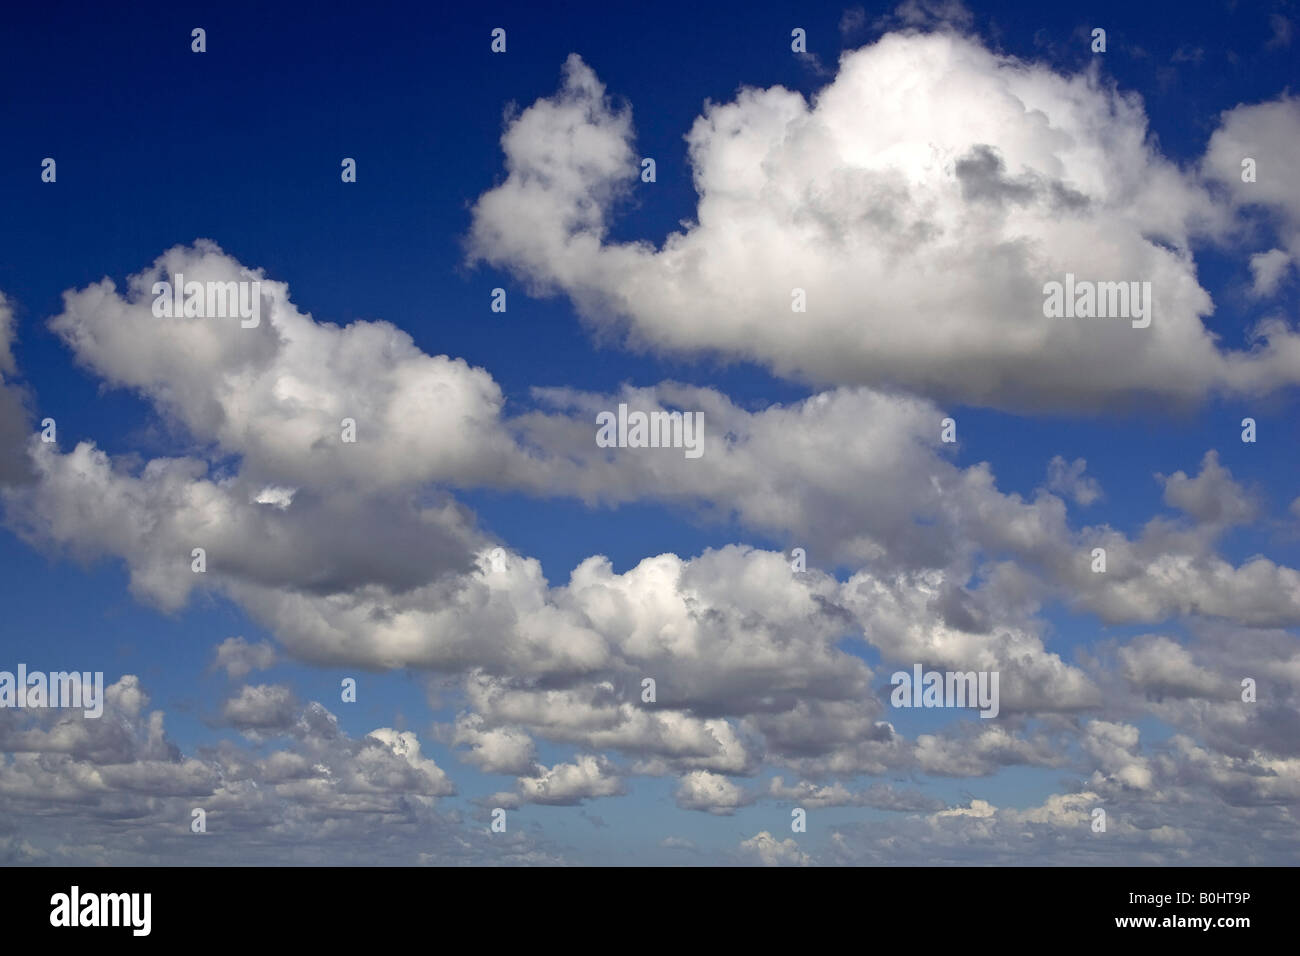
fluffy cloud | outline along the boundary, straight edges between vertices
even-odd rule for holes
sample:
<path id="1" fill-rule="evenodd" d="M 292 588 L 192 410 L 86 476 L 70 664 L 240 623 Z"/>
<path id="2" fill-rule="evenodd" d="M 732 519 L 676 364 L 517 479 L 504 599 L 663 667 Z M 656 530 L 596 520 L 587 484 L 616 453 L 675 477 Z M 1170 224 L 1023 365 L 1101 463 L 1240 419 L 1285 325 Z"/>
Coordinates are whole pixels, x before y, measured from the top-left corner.
<path id="1" fill-rule="evenodd" d="M 217 647 L 214 657 L 214 667 L 225 671 L 230 678 L 241 679 L 255 670 L 266 670 L 275 662 L 275 651 L 271 645 L 264 642 L 254 644 L 247 641 L 241 636 L 226 639 Z"/>
<path id="2" fill-rule="evenodd" d="M 1250 267 L 1253 278 L 1252 293 L 1258 297 L 1267 297 L 1275 293 L 1288 273 L 1291 265 L 1291 256 L 1286 252 L 1276 248 L 1250 256 Z"/>
<path id="3" fill-rule="evenodd" d="M 226 700 L 222 706 L 221 717 L 224 722 L 255 737 L 286 732 L 293 726 L 300 706 L 290 689 L 281 685 L 253 685 L 241 687 L 237 693 Z"/>
<path id="4" fill-rule="evenodd" d="M 923 734 L 917 736 L 915 754 L 917 766 L 927 773 L 945 776 L 963 777 L 991 775 L 1005 766 L 1024 765 L 1047 767 L 1061 767 L 1069 761 L 1060 742 L 1043 735 L 1026 738 L 1012 733 L 1002 727 L 989 727 L 943 735 Z"/>
<path id="5" fill-rule="evenodd" d="M 536 763 L 534 744 L 528 735 L 517 728 L 511 727 L 486 728 L 484 718 L 478 714 L 462 714 L 457 720 L 449 736 L 452 745 L 467 745 L 470 749 L 460 758 L 488 773 L 524 774 Z"/>
<path id="6" fill-rule="evenodd" d="M 683 809 L 706 811 L 716 815 L 730 815 L 740 808 L 753 802 L 754 796 L 724 776 L 704 770 L 696 770 L 684 775 L 680 780 L 676 792 L 676 804 Z"/>
<path id="7" fill-rule="evenodd" d="M 1049 463 L 1047 488 L 1052 491 L 1064 495 L 1082 506 L 1089 506 L 1101 497 L 1102 491 L 1098 481 L 1085 475 L 1086 461 L 1080 458 L 1068 464 L 1062 456 L 1054 456 Z"/>
<path id="8" fill-rule="evenodd" d="M 148 269 L 130 277 L 122 294 L 110 279 L 64 294 L 64 310 L 48 322 L 81 362 L 109 384 L 138 391 L 187 428 L 195 438 L 242 457 L 242 472 L 250 478 L 307 489 L 394 489 L 408 485 L 486 477 L 498 470 L 511 444 L 495 427 L 503 397 L 489 375 L 458 360 L 421 353 L 408 334 L 385 322 L 356 322 L 344 328 L 315 321 L 291 302 L 287 285 L 241 265 L 208 240 L 199 240 L 191 247 L 177 246 L 164 253 Z M 154 317 L 152 286 L 179 273 L 189 282 L 259 282 L 262 307 L 259 326 L 244 329 L 236 319 Z M 344 442 L 341 424 L 346 417 L 356 421 L 356 443 Z"/>
<path id="9" fill-rule="evenodd" d="M 1202 321 L 1215 307 L 1196 279 L 1192 237 L 1225 235 L 1232 217 L 1195 175 L 1161 156 L 1149 136 L 1142 104 L 1088 73 L 1072 76 L 986 50 L 978 41 L 947 32 L 889 34 L 871 46 L 843 55 L 836 78 L 811 101 L 783 88 L 743 89 L 730 104 L 709 103 L 686 137 L 699 201 L 695 219 L 656 249 L 647 243 L 606 240 L 614 205 L 637 180 L 631 114 L 614 108 L 594 72 L 575 55 L 565 63 L 561 88 L 514 118 L 502 138 L 507 178 L 477 201 L 470 237 L 471 258 L 509 269 L 539 290 L 568 294 L 593 326 L 620 330 L 631 345 L 676 355 L 719 355 L 762 362 L 780 375 L 814 383 L 899 385 L 945 398 L 1015 407 L 1089 407 L 1153 392 L 1169 400 L 1195 400 L 1216 389 L 1257 393 L 1300 382 L 1300 337 L 1276 323 L 1260 330 L 1268 345 L 1246 353 L 1220 350 Z M 1150 281 L 1155 302 L 1152 326 L 1137 330 L 1126 320 L 1044 319 L 1043 286 L 1068 274 L 1096 281 Z M 1267 122 L 1263 113 L 1232 117 L 1210 148 L 1211 169 L 1236 149 L 1244 127 Z M 1275 174 L 1257 201 L 1285 202 L 1286 177 Z M 1276 164 L 1295 140 L 1288 127 L 1268 141 Z M 791 312 L 795 288 L 806 293 L 807 312 Z M 1290 123 L 1290 106 L 1275 111 Z"/>
<path id="10" fill-rule="evenodd" d="M 1256 291 L 1268 295 L 1276 286 L 1279 271 L 1287 260 L 1294 262 L 1300 255 L 1300 200 L 1289 172 L 1290 159 L 1300 147 L 1300 95 L 1285 95 L 1273 100 L 1256 104 L 1242 104 L 1221 114 L 1218 127 L 1211 137 L 1203 162 L 1204 173 L 1226 187 L 1237 207 L 1247 211 L 1264 210 L 1277 216 L 1279 233 L 1288 248 L 1281 259 L 1277 250 L 1266 250 L 1256 271 Z M 1243 181 L 1243 161 L 1251 158 L 1255 163 L 1254 182 Z"/>
<path id="11" fill-rule="evenodd" d="M 1191 479 L 1181 470 L 1168 477 L 1158 476 L 1164 486 L 1164 499 L 1167 504 L 1188 514 L 1204 524 L 1226 527 L 1252 521 L 1258 515 L 1258 504 L 1242 486 L 1233 480 L 1229 470 L 1220 465 L 1217 452 L 1211 450 L 1204 456 L 1200 474 Z"/>
<path id="12" fill-rule="evenodd" d="M 624 792 L 624 787 L 613 766 L 607 758 L 587 754 L 578 756 L 574 763 L 561 763 L 548 768 L 539 766 L 534 774 L 518 778 L 515 794 L 501 794 L 488 798 L 488 802 L 507 807 L 516 807 L 526 803 L 559 806 L 573 806 L 593 798 L 618 795 Z"/>
<path id="13" fill-rule="evenodd" d="M 128 674 L 107 687 L 104 716 L 86 719 L 79 711 L 0 711 L 0 790 L 7 813 L 25 820 L 25 842 L 0 851 L 21 859 L 71 862 L 138 863 L 172 857 L 215 865 L 284 862 L 287 854 L 298 862 L 338 863 L 359 861 L 554 863 L 560 859 L 521 834 L 489 843 L 486 833 L 436 809 L 438 798 L 455 794 L 455 785 L 434 761 L 424 756 L 416 734 L 381 727 L 358 739 L 342 733 L 334 716 L 317 703 L 299 705 L 284 731 L 283 748 L 248 750 L 225 742 L 187 756 L 167 737 L 162 710 L 148 710 L 149 700 L 137 677 Z M 245 715 L 285 698 L 265 686 L 234 698 Z M 220 839 L 204 839 L 189 832 L 194 807 L 206 810 L 208 834 L 220 834 Z M 112 827 L 115 838 L 104 841 L 103 827 Z"/>
<path id="14" fill-rule="evenodd" d="M 1149 635 L 1137 639 L 1119 651 L 1125 679 L 1146 693 L 1179 697 L 1204 697 L 1221 698 L 1235 696 L 1237 689 L 1236 683 L 1196 664 L 1192 653 L 1182 645 L 1166 637 Z"/>
<path id="15" fill-rule="evenodd" d="M 798 843 L 790 837 L 780 842 L 767 831 L 761 831 L 753 837 L 742 842 L 739 848 L 741 856 L 746 857 L 763 866 L 808 866 L 812 861 L 810 856 L 798 847 Z"/>
<path id="16" fill-rule="evenodd" d="M 300 494 L 288 511 L 254 503 L 245 475 L 210 474 L 208 461 L 196 458 L 154 459 L 135 473 L 86 441 L 65 454 L 33 438 L 29 447 L 37 481 L 10 491 L 7 499 L 9 520 L 19 533 L 40 546 L 66 547 L 74 556 L 90 559 L 107 553 L 125 558 L 131 572 L 130 586 L 136 595 L 171 611 L 184 605 L 195 588 L 211 582 L 245 583 L 325 594 L 375 583 L 403 590 L 472 566 L 473 552 L 486 543 L 462 508 L 445 498 L 418 500 L 410 496 L 377 494 L 357 500 L 344 493 L 325 496 Z M 193 548 L 204 548 L 207 578 L 194 572 Z"/>

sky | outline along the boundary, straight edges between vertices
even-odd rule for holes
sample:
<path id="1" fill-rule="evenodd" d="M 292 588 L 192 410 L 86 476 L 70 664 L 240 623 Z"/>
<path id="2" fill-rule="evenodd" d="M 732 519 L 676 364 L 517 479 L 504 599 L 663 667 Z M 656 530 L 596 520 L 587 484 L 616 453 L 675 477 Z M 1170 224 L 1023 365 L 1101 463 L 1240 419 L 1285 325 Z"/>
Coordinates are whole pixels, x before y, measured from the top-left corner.
<path id="1" fill-rule="evenodd" d="M 0 594 L 0 860 L 11 865 L 1247 865 L 1296 863 L 1300 846 L 1300 489 L 1296 480 L 1300 215 L 1296 3 L 989 5 L 913 0 L 898 4 L 417 5 L 28 7 L 13 11 L 0 38 Z M 103 712 L 4 705 L 2 672 L 103 672 Z M 897 707 L 895 674 L 997 674 L 998 706 Z M 156 286 L 176 277 L 248 290 L 257 314 L 160 315 Z M 605 427 L 620 409 L 701 423 L 650 448 Z M 1052 314 L 1050 284 L 1109 284 L 1115 315 Z"/>

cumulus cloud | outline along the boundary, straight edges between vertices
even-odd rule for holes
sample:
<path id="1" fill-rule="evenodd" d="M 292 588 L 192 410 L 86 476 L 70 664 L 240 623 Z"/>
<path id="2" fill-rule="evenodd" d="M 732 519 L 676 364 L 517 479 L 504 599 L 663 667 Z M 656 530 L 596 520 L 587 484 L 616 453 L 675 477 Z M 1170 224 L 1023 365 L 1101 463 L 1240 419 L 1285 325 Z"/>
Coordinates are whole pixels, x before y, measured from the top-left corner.
<path id="1" fill-rule="evenodd" d="M 574 762 L 557 764 L 551 767 L 537 767 L 535 774 L 518 778 L 515 794 L 500 794 L 488 800 L 503 806 L 517 806 L 527 803 L 558 806 L 573 806 L 593 798 L 612 796 L 624 793 L 624 786 L 611 762 L 602 756 L 584 754 L 577 757 Z"/>
<path id="2" fill-rule="evenodd" d="M 1125 679 L 1143 691 L 1152 694 L 1182 697 L 1212 697 L 1221 698 L 1235 696 L 1236 683 L 1196 664 L 1192 653 L 1182 645 L 1164 636 L 1149 635 L 1138 638 L 1119 651 Z"/>
<path id="3" fill-rule="evenodd" d="M 1078 504 L 1085 507 L 1097 501 L 1102 495 L 1101 487 L 1095 479 L 1084 475 L 1086 464 L 1085 459 L 1077 459 L 1068 463 L 1059 455 L 1052 458 L 1048 466 L 1048 478 L 1047 487 L 1052 491 L 1069 498 Z"/>
<path id="4" fill-rule="evenodd" d="M 1108 783 L 1136 790 L 1146 790 L 1152 788 L 1153 778 L 1148 761 L 1137 753 L 1139 737 L 1139 729 L 1131 725 L 1095 719 L 1087 724 L 1085 737 L 1082 742 L 1084 748 L 1097 762 L 1098 766 L 1093 775 L 1094 785 Z"/>
<path id="5" fill-rule="evenodd" d="M 282 685 L 250 685 L 241 687 L 238 692 L 224 702 L 221 713 L 222 720 L 229 725 L 254 736 L 269 735 L 286 732 L 294 725 L 300 705 L 290 689 Z"/>
<path id="6" fill-rule="evenodd" d="M 416 734 L 381 727 L 358 739 L 342 733 L 334 716 L 318 703 L 302 705 L 274 750 L 246 749 L 227 742 L 186 755 L 167 735 L 162 710 L 153 710 L 138 677 L 127 674 L 107 687 L 104 716 L 86 719 L 79 711 L 0 710 L 0 789 L 7 811 L 25 819 L 25 845 L 8 851 L 33 859 L 126 864 L 177 858 L 214 865 L 285 862 L 286 854 L 299 862 L 334 863 L 368 861 L 533 863 L 556 862 L 561 858 L 520 833 L 489 844 L 485 833 L 437 810 L 437 799 L 456 793 L 454 784 L 434 761 L 424 756 Z M 205 808 L 209 832 L 221 832 L 220 840 L 198 840 L 189 832 L 193 807 Z M 280 698 L 271 687 L 237 698 L 246 714 Z M 118 836 L 110 842 L 102 839 L 106 825 Z"/>
<path id="7" fill-rule="evenodd" d="M 739 849 L 740 855 L 764 866 L 806 866 L 812 863 L 811 857 L 801 849 L 795 839 L 789 838 L 779 841 L 767 831 L 761 831 L 753 837 L 741 842 Z"/>
<path id="8" fill-rule="evenodd" d="M 1181 470 L 1168 477 L 1157 476 L 1164 486 L 1164 502 L 1186 513 L 1201 523 L 1223 527 L 1251 522 L 1258 513 L 1258 504 L 1242 486 L 1233 480 L 1231 472 L 1220 464 L 1217 452 L 1211 450 L 1205 454 L 1201 464 L 1201 474 L 1191 479 Z"/>
<path id="9" fill-rule="evenodd" d="M 1069 762 L 1060 742 L 1044 734 L 1037 734 L 1032 737 L 1017 735 L 1000 726 L 970 730 L 963 728 L 947 735 L 921 734 L 916 739 L 915 756 L 917 766 L 925 772 L 941 776 L 966 777 L 991 775 L 1006 766 L 1023 765 L 1046 767 L 1061 767 Z"/>
<path id="10" fill-rule="evenodd" d="M 1253 279 L 1252 293 L 1257 297 L 1268 297 L 1276 292 L 1289 270 L 1292 263 L 1291 255 L 1277 248 L 1251 255 L 1249 263 Z"/>
<path id="11" fill-rule="evenodd" d="M 449 735 L 451 744 L 468 746 L 469 750 L 461 755 L 461 759 L 488 773 L 525 774 L 536 763 L 534 743 L 526 733 L 515 727 L 487 727 L 483 715 L 465 713 L 458 718 Z"/>
<path id="12" fill-rule="evenodd" d="M 755 796 L 724 776 L 704 770 L 696 770 L 682 776 L 677 787 L 675 798 L 678 806 L 684 809 L 704 811 L 717 815 L 729 815 L 754 801 Z"/>
<path id="13" fill-rule="evenodd" d="M 1236 209 L 1249 216 L 1249 226 L 1256 230 L 1275 229 L 1285 248 L 1266 248 L 1251 256 L 1250 264 L 1254 277 L 1254 293 L 1269 296 L 1276 290 L 1289 265 L 1300 259 L 1300 200 L 1286 171 L 1300 144 L 1300 95 L 1284 95 L 1266 102 L 1239 105 L 1221 114 L 1218 127 L 1211 137 L 1202 165 L 1206 176 L 1218 182 L 1228 192 Z M 1289 343 L 1288 332 L 1278 322 L 1264 327 L 1263 331 L 1279 336 L 1277 341 Z M 1247 159 L 1254 162 L 1254 177 L 1244 176 L 1243 164 Z M 1259 222 L 1260 212 L 1270 218 Z"/>
<path id="14" fill-rule="evenodd" d="M 197 458 L 153 459 L 136 473 L 86 441 L 65 454 L 34 439 L 30 446 L 37 481 L 12 491 L 7 500 L 9 521 L 21 535 L 39 546 L 66 547 L 73 556 L 89 559 L 108 554 L 125 557 L 131 572 L 130 587 L 136 595 L 170 611 L 183 606 L 194 589 L 210 582 L 249 583 L 325 594 L 375 581 L 401 590 L 470 566 L 474 550 L 485 541 L 462 509 L 448 500 L 418 501 L 408 496 L 373 495 L 358 500 L 344 494 L 299 499 L 289 510 L 267 509 L 248 500 L 244 477 L 210 474 L 208 461 Z M 203 547 L 209 579 L 194 573 L 192 552 Z"/>
<path id="15" fill-rule="evenodd" d="M 1277 322 L 1261 328 L 1259 349 L 1225 352 L 1202 322 L 1215 308 L 1196 278 L 1191 239 L 1226 235 L 1232 215 L 1197 177 L 1162 156 L 1149 135 L 1142 103 L 1089 72 L 1073 75 L 991 52 L 975 40 L 949 31 L 894 33 L 842 57 L 836 78 L 810 101 L 784 88 L 743 89 L 731 103 L 709 103 L 686 136 L 698 199 L 695 219 L 661 245 L 607 240 L 613 209 L 637 180 L 631 112 L 614 107 L 597 75 L 575 54 L 565 63 L 561 88 L 512 119 L 502 138 L 507 178 L 477 200 L 469 241 L 471 259 L 509 269 L 536 289 L 569 295 L 595 330 L 619 332 L 630 345 L 679 356 L 717 355 L 760 362 L 780 375 L 817 384 L 894 384 L 943 398 L 1013 407 L 1091 407 L 1154 392 L 1173 401 L 1194 401 L 1213 391 L 1259 393 L 1300 382 L 1300 338 Z M 1068 274 L 1093 281 L 1152 282 L 1155 315 L 1148 329 L 1120 320 L 1045 319 L 1043 286 Z M 1210 168 L 1234 150 L 1249 117 L 1237 115 L 1211 141 Z M 1277 163 L 1294 140 L 1288 128 L 1266 142 Z M 1264 197 L 1286 204 L 1287 177 L 1275 174 Z M 806 311 L 791 311 L 798 289 L 806 296 Z"/>
<path id="16" fill-rule="evenodd" d="M 169 249 L 148 268 L 128 278 L 124 291 L 109 279 L 64 294 L 63 311 L 48 322 L 80 362 L 111 385 L 139 391 L 199 439 L 241 456 L 244 474 L 300 489 L 393 489 L 408 485 L 489 475 L 499 468 L 509 440 L 495 429 L 502 393 L 488 374 L 461 361 L 420 352 L 407 333 L 386 322 L 355 322 L 343 328 L 314 320 L 291 302 L 287 285 L 235 261 L 209 240 Z M 190 282 L 259 282 L 262 305 L 261 323 L 253 329 L 227 319 L 159 319 L 152 314 L 154 282 L 170 281 L 179 272 Z M 356 443 L 342 441 L 345 417 L 356 421 Z"/>
<path id="17" fill-rule="evenodd" d="M 233 679 L 241 679 L 256 670 L 265 670 L 273 665 L 276 657 L 274 648 L 266 642 L 250 643 L 241 636 L 225 639 L 216 649 L 213 666 L 226 672 L 227 676 Z"/>

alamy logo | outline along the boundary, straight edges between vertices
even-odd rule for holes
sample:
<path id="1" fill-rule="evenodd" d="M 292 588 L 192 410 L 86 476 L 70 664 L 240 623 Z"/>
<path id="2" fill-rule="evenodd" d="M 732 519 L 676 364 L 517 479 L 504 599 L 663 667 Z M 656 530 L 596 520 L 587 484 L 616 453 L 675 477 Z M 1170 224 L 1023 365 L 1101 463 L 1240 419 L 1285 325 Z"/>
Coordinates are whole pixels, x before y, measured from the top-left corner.
<path id="1" fill-rule="evenodd" d="M 154 283 L 151 290 L 155 298 L 152 308 L 153 315 L 158 318 L 188 317 L 203 318 L 240 318 L 242 328 L 256 328 L 260 323 L 260 281 L 195 282 L 186 282 L 182 273 L 176 273 L 172 282 L 162 281 Z"/>
<path id="2" fill-rule="evenodd" d="M 135 936 L 149 936 L 151 929 L 151 893 L 120 893 L 80 894 L 78 886 L 73 885 L 69 894 L 55 893 L 50 900 L 52 907 L 49 923 L 55 927 L 131 927 Z"/>
<path id="3" fill-rule="evenodd" d="M 1049 318 L 1131 318 L 1132 328 L 1147 328 L 1151 322 L 1152 297 L 1151 282 L 1094 282 L 1087 280 L 1076 281 L 1073 273 L 1067 273 L 1064 283 L 1053 281 L 1046 283 L 1043 288 L 1044 299 L 1043 314 Z"/>
<path id="4" fill-rule="evenodd" d="M 595 417 L 599 428 L 596 435 L 596 446 L 603 448 L 655 448 L 668 447 L 685 449 L 684 456 L 690 460 L 702 456 L 703 426 L 703 412 L 672 412 L 656 411 L 648 413 L 641 411 L 628 412 L 628 405 L 619 403 L 617 415 L 611 411 L 602 411 Z"/>
<path id="5" fill-rule="evenodd" d="M 99 718 L 103 712 L 103 672 L 52 672 L 48 675 L 39 671 L 28 672 L 25 664 L 19 663 L 16 674 L 8 671 L 0 671 L 0 708 L 82 708 L 85 718 Z"/>
<path id="6" fill-rule="evenodd" d="M 891 694 L 891 704 L 897 708 L 980 707 L 980 718 L 995 718 L 999 712 L 999 672 L 923 672 L 921 664 L 915 664 L 912 675 L 900 670 L 891 676 L 890 683 L 895 687 Z"/>

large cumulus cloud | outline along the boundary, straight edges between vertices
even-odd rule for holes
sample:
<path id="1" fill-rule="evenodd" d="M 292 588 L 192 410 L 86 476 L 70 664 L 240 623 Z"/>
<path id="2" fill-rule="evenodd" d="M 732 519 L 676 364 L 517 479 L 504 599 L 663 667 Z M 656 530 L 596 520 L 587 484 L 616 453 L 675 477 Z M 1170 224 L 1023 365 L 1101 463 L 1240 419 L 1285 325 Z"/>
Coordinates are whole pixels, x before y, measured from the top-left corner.
<path id="1" fill-rule="evenodd" d="M 1213 391 L 1259 393 L 1300 382 L 1300 338 L 1282 322 L 1259 329 L 1265 341 L 1246 353 L 1221 350 L 1205 323 L 1216 307 L 1197 279 L 1192 239 L 1225 237 L 1234 216 L 1230 204 L 1217 201 L 1197 169 L 1184 170 L 1163 156 L 1150 135 L 1141 101 L 1091 72 L 1073 75 L 991 52 L 975 39 L 945 31 L 896 33 L 842 57 L 836 77 L 810 101 L 790 90 L 744 88 L 731 103 L 709 103 L 686 136 L 699 203 L 693 220 L 661 244 L 610 241 L 606 235 L 619 198 L 634 186 L 639 168 L 630 109 L 615 109 L 597 75 L 575 54 L 565 64 L 561 88 L 512 119 L 502 139 L 507 177 L 477 201 L 469 238 L 470 258 L 509 269 L 538 291 L 558 290 L 571 297 L 594 327 L 622 331 L 630 344 L 680 356 L 713 354 L 759 361 L 781 375 L 818 384 L 896 384 L 943 398 L 1024 408 L 1096 406 L 1151 393 L 1172 401 L 1193 401 Z M 1148 329 L 1124 320 L 1047 319 L 1043 313 L 1043 286 L 1068 274 L 1095 281 L 1150 281 L 1155 315 Z M 1215 170 L 1236 155 L 1237 141 L 1266 116 L 1234 115 L 1211 147 Z M 1259 148 L 1281 163 L 1289 133 L 1279 133 Z M 806 293 L 807 312 L 792 312 L 793 289 Z M 1276 173 L 1258 202 L 1286 188 Z"/>

